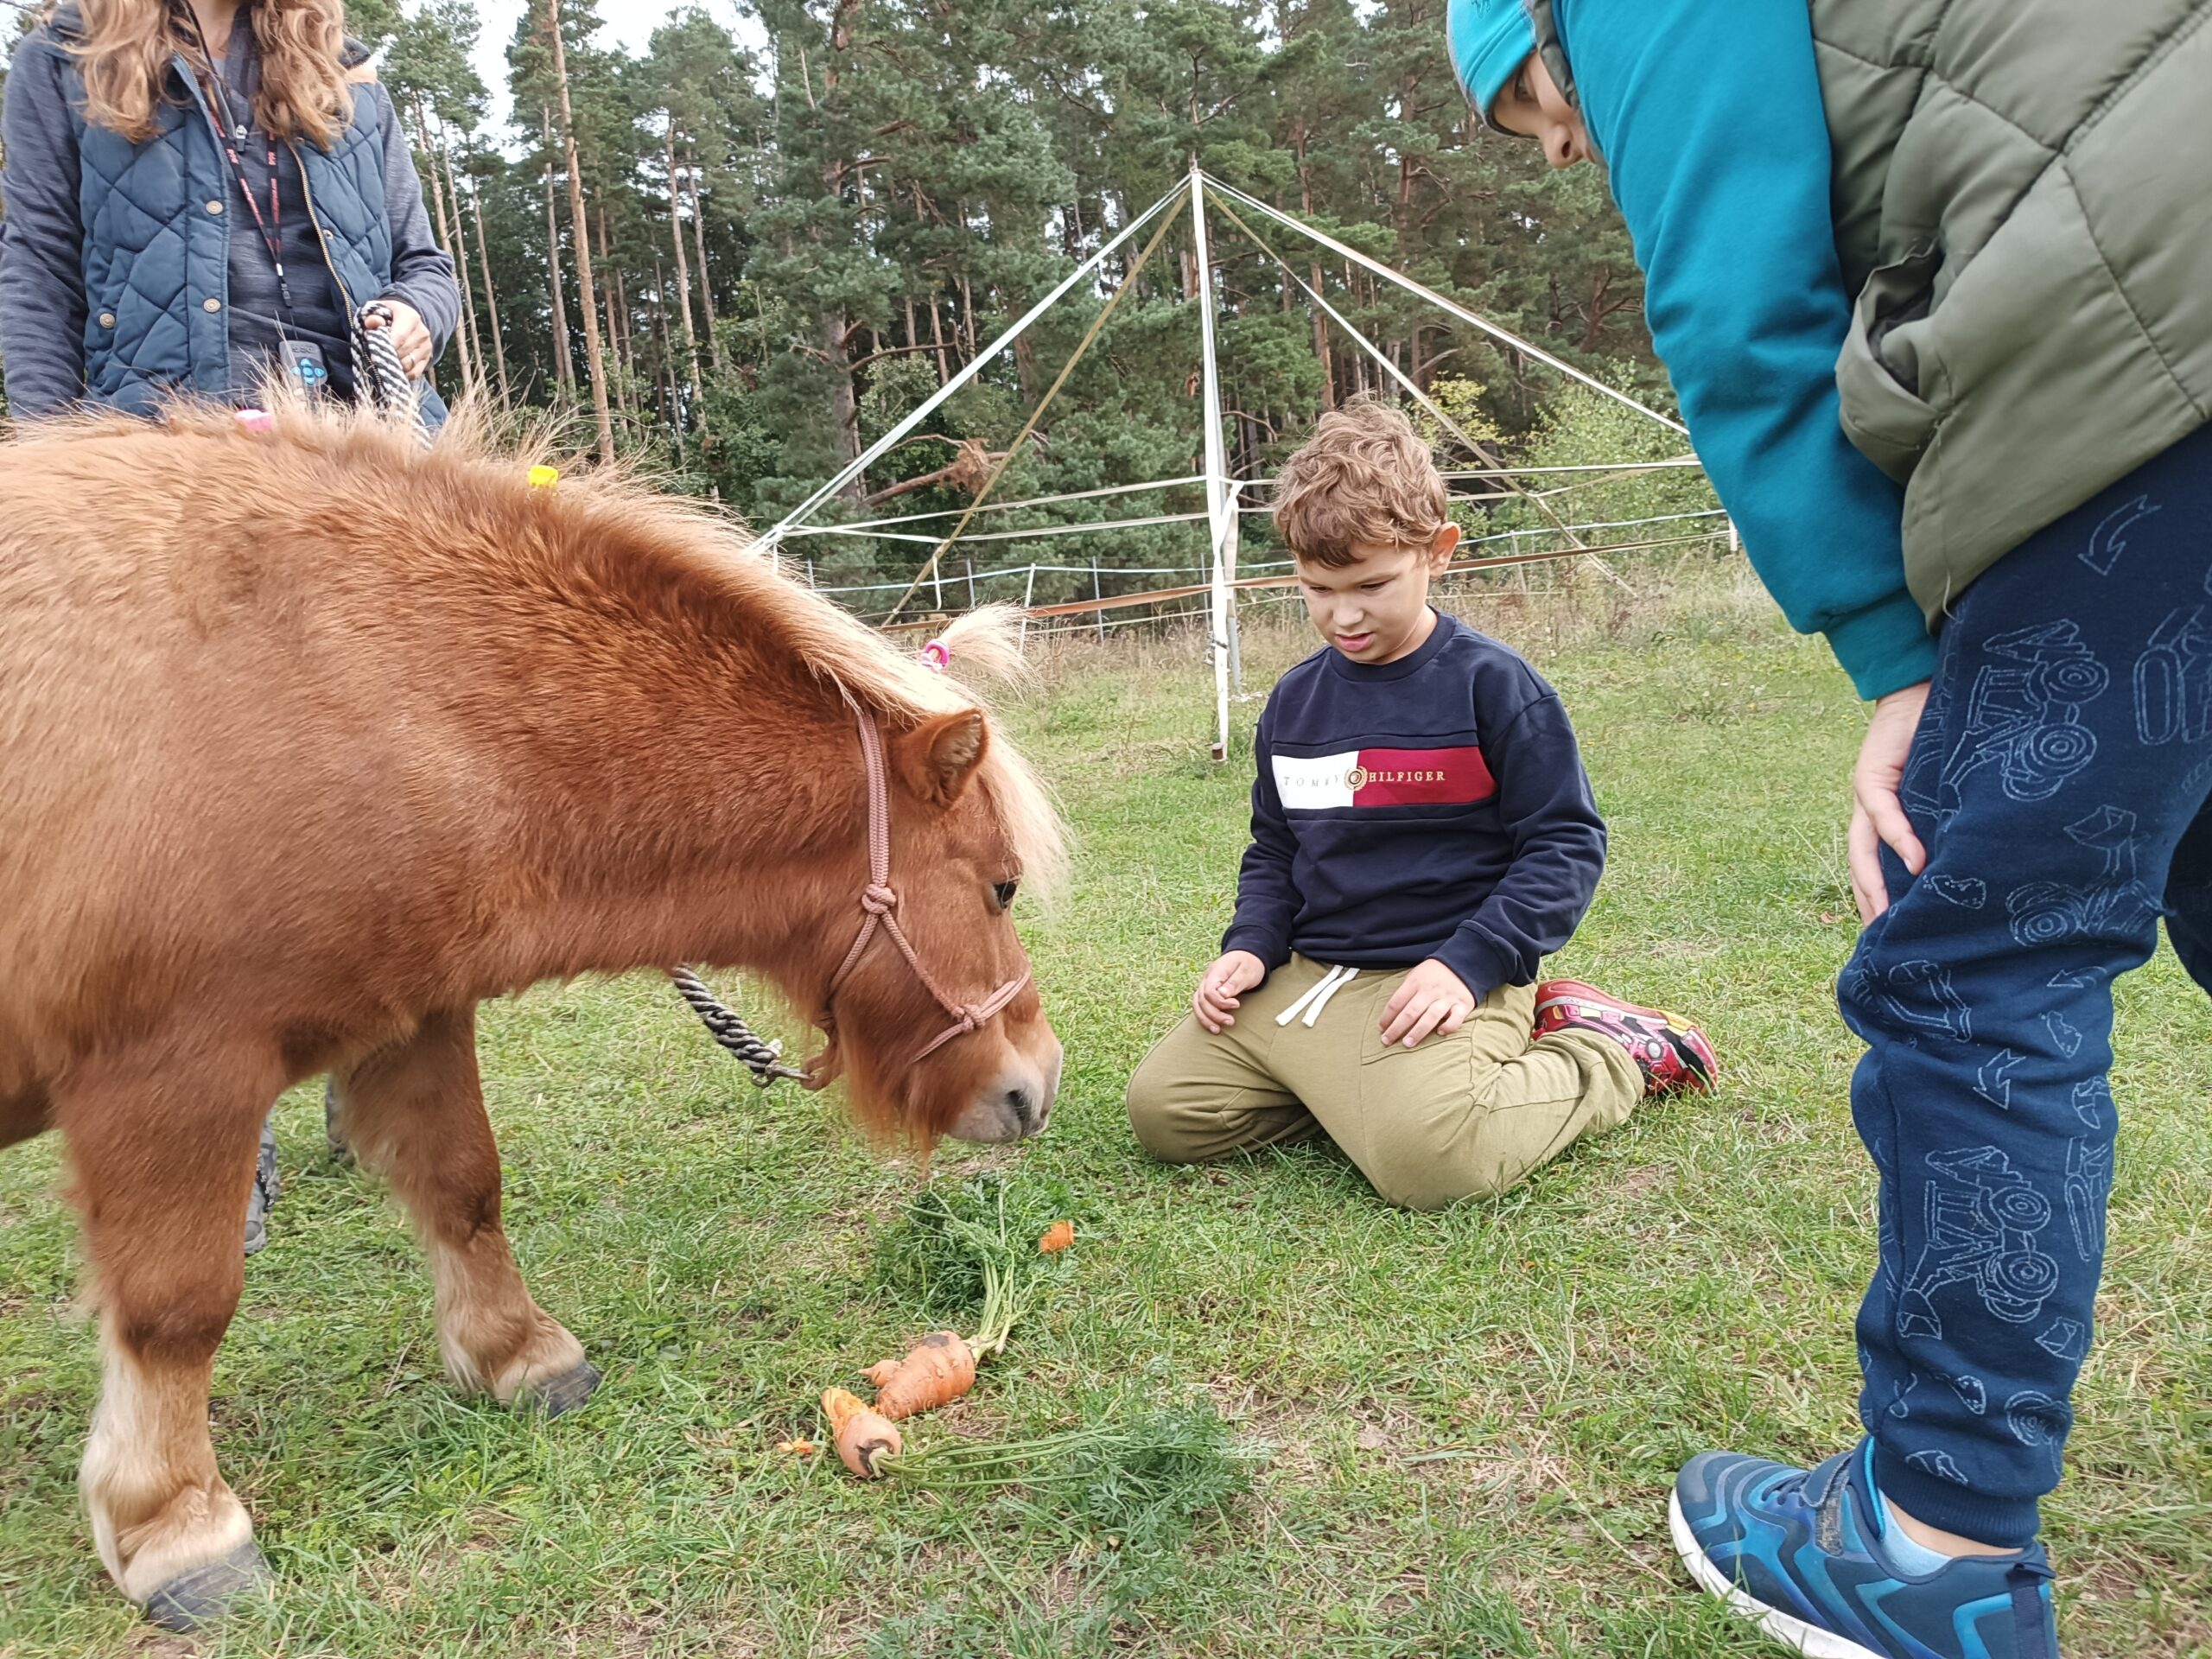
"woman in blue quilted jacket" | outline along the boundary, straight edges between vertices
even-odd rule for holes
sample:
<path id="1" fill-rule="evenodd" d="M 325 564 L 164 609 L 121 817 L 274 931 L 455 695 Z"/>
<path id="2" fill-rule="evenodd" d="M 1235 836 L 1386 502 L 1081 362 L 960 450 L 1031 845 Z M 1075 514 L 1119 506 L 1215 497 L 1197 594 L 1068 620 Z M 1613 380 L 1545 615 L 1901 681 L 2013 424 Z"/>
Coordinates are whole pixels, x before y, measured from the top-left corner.
<path id="1" fill-rule="evenodd" d="M 20 421 L 98 406 L 149 414 L 180 393 L 250 405 L 275 375 L 294 376 L 312 396 L 353 397 L 355 357 L 372 333 L 385 329 L 408 375 L 421 382 L 457 322 L 460 302 L 451 257 L 435 243 L 404 131 L 359 44 L 346 38 L 340 0 L 70 0 L 28 33 L 16 52 L 0 115 L 5 215 L 0 225 L 0 341 L 9 411 Z M 266 1129 L 245 1229 L 249 1255 L 265 1241 L 264 1214 L 277 1189 L 274 1138 Z M 445 411 L 426 384 L 420 408 L 434 423 Z"/>

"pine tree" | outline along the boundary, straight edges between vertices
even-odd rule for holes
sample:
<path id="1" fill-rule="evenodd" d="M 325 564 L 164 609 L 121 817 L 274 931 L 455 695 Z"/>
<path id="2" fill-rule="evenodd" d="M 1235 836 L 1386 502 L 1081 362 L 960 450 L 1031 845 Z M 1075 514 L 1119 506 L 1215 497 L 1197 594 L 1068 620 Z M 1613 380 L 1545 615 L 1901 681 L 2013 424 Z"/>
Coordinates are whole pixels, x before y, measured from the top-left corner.
<path id="1" fill-rule="evenodd" d="M 601 459 L 611 463 L 615 453 L 605 347 L 600 331 L 591 255 L 586 192 L 579 156 L 574 104 L 568 66 L 569 54 L 560 0 L 545 0 L 536 29 L 536 47 L 543 54 L 543 74 L 550 78 L 551 96 L 547 105 L 556 113 L 569 206 L 570 245 L 575 265 L 586 356 Z M 529 85 L 531 54 L 517 52 L 519 90 Z"/>

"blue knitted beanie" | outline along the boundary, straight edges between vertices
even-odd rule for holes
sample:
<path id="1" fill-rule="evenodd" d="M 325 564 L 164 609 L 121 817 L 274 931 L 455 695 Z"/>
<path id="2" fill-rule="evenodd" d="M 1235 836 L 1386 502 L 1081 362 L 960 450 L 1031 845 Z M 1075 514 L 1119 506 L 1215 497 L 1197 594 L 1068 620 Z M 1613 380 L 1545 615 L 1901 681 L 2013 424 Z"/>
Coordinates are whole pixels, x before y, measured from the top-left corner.
<path id="1" fill-rule="evenodd" d="M 1524 0 L 1447 0 L 1447 37 L 1449 54 L 1457 75 L 1480 116 L 1487 124 L 1493 103 L 1525 59 L 1535 50 L 1533 28 Z"/>

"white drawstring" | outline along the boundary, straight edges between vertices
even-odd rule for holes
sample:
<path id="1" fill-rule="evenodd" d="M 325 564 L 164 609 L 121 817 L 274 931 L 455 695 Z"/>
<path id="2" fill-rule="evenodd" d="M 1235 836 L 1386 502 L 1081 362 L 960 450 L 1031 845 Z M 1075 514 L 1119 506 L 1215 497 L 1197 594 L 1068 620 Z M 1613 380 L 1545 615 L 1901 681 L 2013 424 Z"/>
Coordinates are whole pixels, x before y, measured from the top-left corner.
<path id="1" fill-rule="evenodd" d="M 1277 1025 L 1287 1027 L 1324 990 L 1332 987 L 1344 971 L 1342 968 L 1332 967 L 1325 976 L 1305 992 L 1291 1005 L 1277 1016 Z"/>
<path id="2" fill-rule="evenodd" d="M 1332 997 L 1361 971 L 1357 968 L 1332 967 L 1325 976 L 1277 1016 L 1277 1025 L 1286 1027 L 1304 1013 L 1303 1025 L 1311 1029 Z"/>

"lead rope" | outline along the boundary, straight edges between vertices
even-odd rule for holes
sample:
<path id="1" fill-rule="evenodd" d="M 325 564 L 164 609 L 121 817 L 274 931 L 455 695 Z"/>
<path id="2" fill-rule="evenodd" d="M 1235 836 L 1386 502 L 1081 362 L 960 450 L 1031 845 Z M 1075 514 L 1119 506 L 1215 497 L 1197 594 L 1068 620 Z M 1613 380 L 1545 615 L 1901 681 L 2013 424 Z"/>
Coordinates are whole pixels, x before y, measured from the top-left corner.
<path id="1" fill-rule="evenodd" d="M 357 399 L 392 421 L 412 423 L 421 445 L 429 447 L 433 436 L 422 398 L 422 385 L 408 378 L 394 342 L 391 314 L 379 301 L 362 308 L 363 319 L 374 313 L 382 318 L 384 326 L 372 331 L 356 322 L 351 333 Z"/>
<path id="2" fill-rule="evenodd" d="M 696 1013 L 716 1042 L 747 1067 L 756 1086 L 765 1090 L 779 1079 L 804 1080 L 804 1072 L 780 1061 L 781 1043 L 761 1040 L 737 1013 L 718 1000 L 691 968 L 681 965 L 670 972 L 677 991 Z"/>

